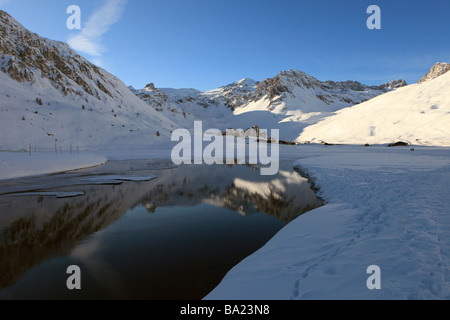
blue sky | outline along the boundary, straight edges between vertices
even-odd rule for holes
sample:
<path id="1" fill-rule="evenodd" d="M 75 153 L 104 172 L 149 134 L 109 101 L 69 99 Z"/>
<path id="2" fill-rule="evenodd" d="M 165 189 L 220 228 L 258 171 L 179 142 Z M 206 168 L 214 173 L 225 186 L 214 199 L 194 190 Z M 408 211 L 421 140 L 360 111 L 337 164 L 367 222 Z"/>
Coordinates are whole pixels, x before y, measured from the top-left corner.
<path id="1" fill-rule="evenodd" d="M 402 77 L 410 83 L 418 81 L 431 67 L 435 62 L 450 62 L 450 0 L 369 0 L 317 0 L 313 1 L 291 0 L 49 0 L 0 0 L 0 8 L 8 12 L 30 30 L 48 38 L 76 44 L 78 52 L 90 60 L 104 67 L 129 85 L 141 88 L 151 81 L 158 87 L 212 89 L 247 77 L 260 80 L 277 75 L 281 70 L 298 69 L 310 74 L 321 80 L 356 80 L 366 84 L 379 84 Z M 369 30 L 366 26 L 368 5 L 376 4 L 381 8 L 382 30 Z M 69 16 L 66 12 L 68 5 L 78 5 L 81 9 L 82 31 L 70 30 L 65 26 Z"/>

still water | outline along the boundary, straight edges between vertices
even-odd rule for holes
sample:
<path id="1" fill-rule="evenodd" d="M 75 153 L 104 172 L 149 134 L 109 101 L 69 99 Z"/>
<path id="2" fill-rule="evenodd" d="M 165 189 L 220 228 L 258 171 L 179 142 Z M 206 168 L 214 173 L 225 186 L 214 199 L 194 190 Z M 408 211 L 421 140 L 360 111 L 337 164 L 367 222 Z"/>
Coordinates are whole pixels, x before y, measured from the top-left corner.
<path id="1" fill-rule="evenodd" d="M 245 258 L 260 248 L 288 223 L 303 213 L 321 205 L 309 183 L 293 170 L 291 162 L 283 163 L 277 176 L 261 176 L 257 167 L 243 165 L 229 166 L 186 166 L 176 167 L 164 161 L 134 160 L 130 161 L 112 161 L 101 167 L 53 175 L 0 182 L 0 299 L 194 299 L 201 299 L 217 286 L 229 270 Z M 65 271 L 73 264 L 81 268 L 81 290 L 68 291 L 66 283 L 69 276 Z"/>

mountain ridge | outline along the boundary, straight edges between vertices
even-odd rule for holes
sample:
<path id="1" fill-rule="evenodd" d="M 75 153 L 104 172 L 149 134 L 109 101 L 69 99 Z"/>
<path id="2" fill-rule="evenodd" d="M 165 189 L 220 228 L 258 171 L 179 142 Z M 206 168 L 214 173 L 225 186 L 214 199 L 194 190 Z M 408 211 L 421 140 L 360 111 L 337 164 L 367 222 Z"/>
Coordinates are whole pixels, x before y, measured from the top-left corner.
<path id="1" fill-rule="evenodd" d="M 323 82 L 301 71 L 291 69 L 280 73 L 273 78 L 268 78 L 262 81 L 245 78 L 219 88 L 202 92 L 194 89 L 182 89 L 156 88 L 152 82 L 143 89 L 137 90 L 132 87 L 134 93 L 158 111 L 165 113 L 164 105 L 170 105 L 171 109 L 204 121 L 208 126 L 224 130 L 231 128 L 249 128 L 254 127 L 280 129 L 280 133 L 283 140 L 291 140 L 297 138 L 303 128 L 343 108 L 364 102 L 385 93 L 407 85 L 404 80 L 397 80 L 378 86 L 367 86 L 355 81 L 327 81 Z"/>
<path id="2" fill-rule="evenodd" d="M 184 103 L 183 98 L 190 100 L 195 96 L 207 96 L 209 100 L 213 100 L 210 104 L 216 104 L 220 97 L 226 97 L 226 103 L 224 104 L 234 110 L 249 102 L 254 102 L 265 97 L 270 101 L 270 105 L 275 104 L 283 93 L 293 94 L 289 85 L 289 81 L 296 81 L 295 85 L 308 88 L 308 89 L 316 87 L 324 90 L 335 91 L 353 91 L 358 92 L 371 91 L 377 91 L 381 94 L 407 85 L 406 81 L 401 79 L 392 81 L 378 86 L 368 86 L 356 81 L 349 80 L 347 81 L 320 81 L 313 77 L 299 70 L 292 69 L 283 71 L 273 78 L 268 78 L 262 81 L 256 81 L 250 78 L 246 78 L 218 88 L 202 92 L 195 89 L 186 89 L 156 88 L 154 83 L 150 83 L 150 87 L 147 86 L 143 89 L 137 90 L 132 88 L 138 95 L 145 91 L 153 91 L 161 93 L 165 93 L 167 98 L 175 96 L 178 99 L 172 99 L 173 102 Z M 231 100 L 230 95 L 236 95 L 236 90 L 244 96 L 237 99 Z M 332 97 L 319 96 L 319 99 L 331 103 Z M 342 97 L 343 103 L 348 103 L 351 101 Z M 356 104 L 362 101 L 355 101 Z"/>

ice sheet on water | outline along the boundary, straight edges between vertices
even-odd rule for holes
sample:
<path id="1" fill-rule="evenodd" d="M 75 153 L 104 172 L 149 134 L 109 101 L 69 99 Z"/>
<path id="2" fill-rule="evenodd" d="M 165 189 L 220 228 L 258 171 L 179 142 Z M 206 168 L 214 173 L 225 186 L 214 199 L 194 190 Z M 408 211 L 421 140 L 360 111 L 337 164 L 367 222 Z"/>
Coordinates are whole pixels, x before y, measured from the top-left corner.
<path id="1" fill-rule="evenodd" d="M 178 166 L 173 163 L 172 161 L 166 160 L 153 160 L 147 163 L 147 169 L 158 170 L 174 169 L 178 167 Z"/>
<path id="2" fill-rule="evenodd" d="M 60 199 L 63 198 L 70 198 L 74 197 L 83 196 L 87 193 L 83 192 L 63 192 L 57 191 L 59 192 L 30 192 L 11 194 L 7 196 L 11 196 L 17 197 L 26 196 L 38 196 L 55 197 Z"/>
<path id="3" fill-rule="evenodd" d="M 92 176 L 85 178 L 81 179 L 81 181 L 86 182 L 88 182 L 92 184 L 120 184 L 124 182 L 145 182 L 150 181 L 157 178 L 155 175 L 139 176 L 117 175 L 100 175 L 96 176 Z"/>

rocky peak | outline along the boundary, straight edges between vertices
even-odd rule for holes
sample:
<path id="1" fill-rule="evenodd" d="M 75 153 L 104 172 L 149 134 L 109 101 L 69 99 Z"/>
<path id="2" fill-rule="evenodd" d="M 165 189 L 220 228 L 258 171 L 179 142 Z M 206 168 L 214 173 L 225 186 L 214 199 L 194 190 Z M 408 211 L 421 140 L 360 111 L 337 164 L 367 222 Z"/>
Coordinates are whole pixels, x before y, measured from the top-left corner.
<path id="1" fill-rule="evenodd" d="M 318 87 L 322 87 L 322 83 L 314 77 L 303 72 L 298 70 L 291 70 L 293 69 L 281 72 L 275 79 L 279 79 L 280 83 L 286 85 L 284 86 L 288 87 L 296 86 L 309 88 Z"/>
<path id="2" fill-rule="evenodd" d="M 427 81 L 432 80 L 450 71 L 450 64 L 448 63 L 436 63 L 431 69 L 418 83 L 422 83 Z"/>
<path id="3" fill-rule="evenodd" d="M 0 10 L 0 22 L 2 23 L 2 27 L 9 26 L 17 28 L 26 29 L 11 16 L 6 12 L 2 10 Z"/>
<path id="4" fill-rule="evenodd" d="M 327 81 L 323 83 L 323 85 L 330 89 L 339 90 L 351 90 L 355 91 L 360 92 L 367 90 L 367 87 L 359 82 L 355 81 L 352 81 L 348 80 L 350 81 L 337 82 L 331 81 Z"/>
<path id="5" fill-rule="evenodd" d="M 269 78 L 259 83 L 255 92 L 251 97 L 251 101 L 255 101 L 267 96 L 268 99 L 274 102 L 279 99 L 281 99 L 283 95 L 288 94 L 293 95 L 294 87 L 301 87 L 311 89 L 316 87 L 323 88 L 322 83 L 318 80 L 311 76 L 301 71 L 295 70 L 281 71 L 277 76 L 273 78 Z"/>
<path id="6" fill-rule="evenodd" d="M 404 87 L 408 85 L 405 80 L 399 79 L 400 80 L 395 80 L 380 86 L 376 87 L 373 87 L 379 90 L 394 90 L 399 88 Z"/>
<path id="7" fill-rule="evenodd" d="M 161 90 L 156 88 L 154 84 L 155 83 L 150 83 L 146 85 L 144 89 L 140 90 L 135 90 L 133 91 L 139 98 L 143 100 L 148 104 L 154 107 L 157 111 L 161 111 L 163 109 L 161 109 L 164 105 L 169 103 L 169 99 L 167 95 L 162 91 Z"/>
<path id="8" fill-rule="evenodd" d="M 156 91 L 156 89 L 154 83 L 150 83 L 146 85 L 144 89 L 146 91 Z"/>

